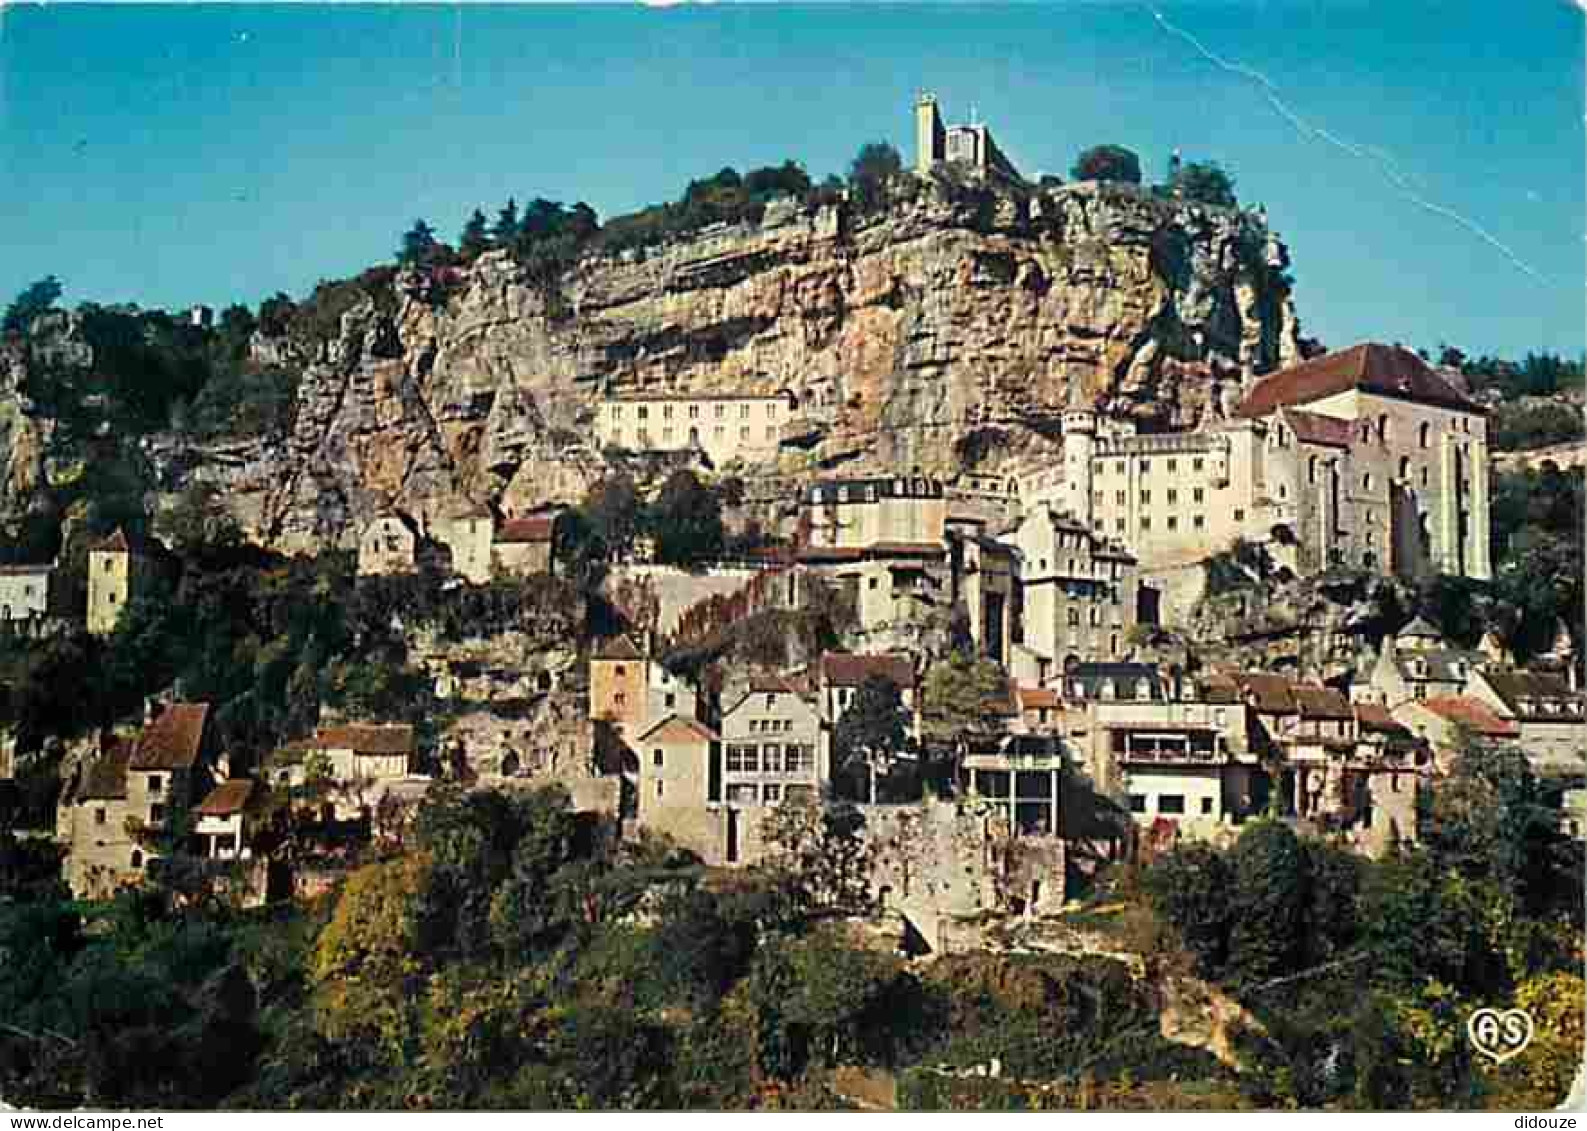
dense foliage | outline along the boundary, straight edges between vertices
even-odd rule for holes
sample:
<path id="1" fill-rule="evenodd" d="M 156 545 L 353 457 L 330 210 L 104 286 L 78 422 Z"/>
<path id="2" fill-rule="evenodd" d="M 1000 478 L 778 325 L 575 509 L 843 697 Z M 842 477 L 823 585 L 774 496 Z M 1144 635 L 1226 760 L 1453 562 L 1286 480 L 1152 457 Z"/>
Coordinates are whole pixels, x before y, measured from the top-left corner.
<path id="1" fill-rule="evenodd" d="M 1520 361 L 1485 355 L 1473 358 L 1457 347 L 1445 345 L 1440 348 L 1437 358 L 1440 364 L 1455 368 L 1463 374 L 1474 391 L 1494 390 L 1506 401 L 1524 397 L 1550 396 L 1561 393 L 1582 393 L 1584 374 L 1582 358 L 1569 359 L 1550 353 L 1530 352 Z"/>
<path id="2" fill-rule="evenodd" d="M 1220 207 L 1232 208 L 1237 205 L 1233 178 L 1215 162 L 1200 163 L 1188 162 L 1178 168 L 1167 187 L 1175 195 L 1187 200 Z"/>
<path id="3" fill-rule="evenodd" d="M 1585 438 L 1582 407 L 1551 401 L 1520 401 L 1501 404 L 1491 422 L 1491 444 L 1497 451 L 1523 451 L 1571 441 L 1579 441 Z"/>
<path id="4" fill-rule="evenodd" d="M 1133 151 L 1118 145 L 1105 144 L 1089 148 L 1079 155 L 1071 171 L 1072 177 L 1078 181 L 1119 181 L 1140 185 L 1142 176 L 1139 157 Z"/>
<path id="5" fill-rule="evenodd" d="M 1474 1062 L 1463 1030 L 1468 1013 L 1483 1005 L 1507 1006 L 1536 996 L 1540 985 L 1555 985 L 1580 1007 L 1581 847 L 1561 835 L 1539 784 L 1518 751 L 1461 759 L 1423 814 L 1424 845 L 1369 862 L 1266 819 L 1247 826 L 1231 850 L 1185 844 L 1154 861 L 1142 879 L 1151 907 L 1175 933 L 1199 971 L 1237 994 L 1266 1030 L 1246 1032 L 1241 1047 L 1254 1070 L 1243 1079 L 1248 1097 L 1265 1106 L 1403 1107 L 1544 1106 L 1558 1102 L 1570 1080 L 1551 1052 L 1523 1060 L 1524 1077 L 1493 1072 Z M 1551 1042 L 1580 1024 L 1568 1007 L 1546 1024 Z"/>

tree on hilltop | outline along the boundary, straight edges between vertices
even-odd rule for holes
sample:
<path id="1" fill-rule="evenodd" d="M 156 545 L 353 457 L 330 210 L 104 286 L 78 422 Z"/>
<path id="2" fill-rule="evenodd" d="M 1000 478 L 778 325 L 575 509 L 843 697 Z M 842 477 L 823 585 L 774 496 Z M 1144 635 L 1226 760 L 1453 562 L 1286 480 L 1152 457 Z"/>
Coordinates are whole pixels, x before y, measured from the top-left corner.
<path id="1" fill-rule="evenodd" d="M 515 199 L 510 197 L 505 206 L 500 209 L 496 220 L 490 231 L 490 240 L 493 246 L 499 248 L 510 248 L 516 243 L 520 229 L 518 210 Z"/>
<path id="2" fill-rule="evenodd" d="M 461 253 L 465 258 L 473 259 L 489 247 L 486 216 L 477 207 L 472 213 L 461 232 L 459 246 Z"/>
<path id="3" fill-rule="evenodd" d="M 36 317 L 51 308 L 60 297 L 63 290 L 60 280 L 55 275 L 48 275 L 32 283 L 22 291 L 6 310 L 0 330 L 8 334 L 24 332 Z"/>
<path id="4" fill-rule="evenodd" d="M 439 246 L 434 230 L 425 220 L 419 217 L 404 235 L 396 257 L 399 265 L 406 266 L 422 266 L 431 260 Z"/>
<path id="5" fill-rule="evenodd" d="M 1174 194 L 1184 199 L 1214 206 L 1231 208 L 1237 205 L 1233 179 L 1216 162 L 1198 163 L 1193 162 L 1180 166 L 1169 185 Z"/>
<path id="6" fill-rule="evenodd" d="M 1139 156 L 1125 147 L 1109 144 L 1090 147 L 1080 154 L 1071 172 L 1074 179 L 1084 181 L 1112 181 L 1139 184 L 1142 178 Z"/>
<path id="7" fill-rule="evenodd" d="M 897 149 L 884 140 L 863 145 L 850 165 L 849 181 L 853 200 L 861 210 L 870 210 L 884 204 L 887 198 L 887 185 L 902 173 L 904 163 Z"/>

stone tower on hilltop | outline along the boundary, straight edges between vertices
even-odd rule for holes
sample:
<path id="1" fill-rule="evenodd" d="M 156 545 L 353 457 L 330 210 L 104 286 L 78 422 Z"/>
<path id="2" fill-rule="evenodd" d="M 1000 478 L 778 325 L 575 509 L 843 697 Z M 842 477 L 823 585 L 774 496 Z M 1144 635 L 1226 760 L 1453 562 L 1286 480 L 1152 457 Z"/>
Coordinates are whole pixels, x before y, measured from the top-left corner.
<path id="1" fill-rule="evenodd" d="M 933 93 L 921 92 L 915 103 L 916 173 L 927 176 L 939 164 L 950 163 L 970 170 L 980 176 L 994 175 L 1018 181 L 1019 174 L 998 148 L 987 125 L 975 123 L 945 127 L 939 114 L 937 101 Z"/>
<path id="2" fill-rule="evenodd" d="M 922 91 L 917 98 L 915 109 L 916 172 L 926 176 L 945 153 L 945 132 L 939 115 L 935 95 Z"/>

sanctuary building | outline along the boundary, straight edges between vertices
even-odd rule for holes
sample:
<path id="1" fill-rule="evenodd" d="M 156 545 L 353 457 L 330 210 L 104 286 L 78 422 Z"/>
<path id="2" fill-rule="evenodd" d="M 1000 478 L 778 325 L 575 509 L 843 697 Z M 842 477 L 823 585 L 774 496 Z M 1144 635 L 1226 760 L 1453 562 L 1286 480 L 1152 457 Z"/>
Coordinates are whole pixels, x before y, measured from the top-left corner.
<path id="1" fill-rule="evenodd" d="M 1484 410 L 1405 348 L 1368 343 L 1306 361 L 1256 382 L 1230 416 L 1186 434 L 1136 435 L 1131 425 L 1101 419 L 1091 411 L 1066 413 L 1062 481 L 1042 488 L 1083 525 L 1128 544 L 1144 569 L 1182 565 L 1227 549 L 1239 538 L 1265 546 L 1277 562 L 1302 575 L 1340 566 L 1413 577 L 1437 573 L 1490 580 L 1487 418 Z"/>

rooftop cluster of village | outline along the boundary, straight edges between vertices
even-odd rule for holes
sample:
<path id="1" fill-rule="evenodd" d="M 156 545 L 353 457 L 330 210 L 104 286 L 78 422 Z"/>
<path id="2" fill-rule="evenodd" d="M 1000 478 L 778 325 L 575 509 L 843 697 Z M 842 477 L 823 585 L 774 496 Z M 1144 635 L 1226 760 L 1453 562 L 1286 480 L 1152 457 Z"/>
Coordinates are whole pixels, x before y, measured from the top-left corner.
<path id="1" fill-rule="evenodd" d="M 1371 854 L 1418 837 L 1418 795 L 1435 789 L 1458 750 L 1519 744 L 1538 773 L 1579 785 L 1587 718 L 1568 638 L 1535 670 L 1516 669 L 1493 637 L 1475 651 L 1453 646 L 1424 618 L 1389 627 L 1372 664 L 1339 676 L 1293 662 L 1277 670 L 1158 659 L 1149 640 L 1206 595 L 1209 560 L 1240 546 L 1286 578 L 1367 575 L 1490 577 L 1487 415 L 1458 388 L 1407 350 L 1368 344 L 1313 359 L 1259 380 L 1193 432 L 1152 435 L 1087 410 L 1064 415 L 1060 458 L 1017 474 L 943 481 L 911 471 L 808 481 L 787 502 L 792 535 L 764 557 L 685 569 L 631 561 L 607 583 L 628 622 L 580 644 L 575 662 L 536 671 L 527 694 L 540 707 L 446 735 L 430 750 L 410 722 L 331 716 L 257 765 L 233 768 L 205 702 L 151 702 L 143 725 L 107 732 L 61 795 L 57 823 L 69 885 L 79 897 L 105 896 L 176 854 L 237 868 L 251 900 L 316 890 L 335 876 L 325 854 L 287 858 L 306 824 L 332 845 L 387 835 L 440 778 L 459 778 L 475 788 L 515 789 L 555 781 L 626 834 L 661 833 L 711 867 L 740 868 L 762 861 L 779 811 L 837 801 L 857 806 L 875 845 L 873 885 L 936 946 L 952 946 L 955 926 L 994 905 L 1037 913 L 1060 907 L 1079 876 L 1153 838 L 1229 841 L 1245 821 L 1276 815 Z M 440 573 L 449 587 L 559 571 L 556 508 L 506 519 L 483 505 L 420 520 L 395 507 L 365 527 L 357 549 L 360 579 Z M 597 429 L 606 447 L 682 456 L 709 470 L 747 465 L 775 450 L 796 406 L 788 395 L 613 397 L 597 407 Z M 769 610 L 802 608 L 816 591 L 839 594 L 849 616 L 843 640 L 779 669 L 732 658 L 696 662 L 737 625 Z M 91 632 L 110 633 L 163 552 L 119 533 L 90 549 L 86 617 Z M 0 573 L 0 616 L 22 627 L 51 613 L 49 566 Z M 183 843 L 160 837 L 181 822 Z M 1560 817 L 1579 836 L 1579 813 Z"/>

